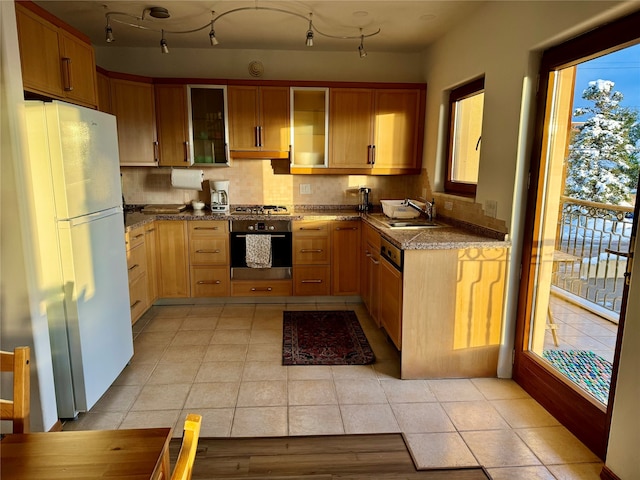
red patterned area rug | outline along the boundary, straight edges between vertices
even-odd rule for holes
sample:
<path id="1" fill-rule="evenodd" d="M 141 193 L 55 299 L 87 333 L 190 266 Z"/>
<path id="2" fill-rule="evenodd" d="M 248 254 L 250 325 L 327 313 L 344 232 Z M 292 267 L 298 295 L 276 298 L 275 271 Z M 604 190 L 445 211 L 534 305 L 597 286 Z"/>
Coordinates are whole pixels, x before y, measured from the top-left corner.
<path id="1" fill-rule="evenodd" d="M 283 316 L 283 365 L 363 365 L 375 362 L 375 357 L 354 311 L 284 311 Z"/>

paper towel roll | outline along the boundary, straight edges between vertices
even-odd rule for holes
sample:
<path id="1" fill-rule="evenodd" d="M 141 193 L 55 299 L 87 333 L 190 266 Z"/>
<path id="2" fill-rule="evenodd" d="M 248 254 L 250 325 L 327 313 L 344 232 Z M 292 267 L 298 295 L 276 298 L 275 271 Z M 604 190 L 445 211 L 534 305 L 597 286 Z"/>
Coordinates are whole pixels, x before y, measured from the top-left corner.
<path id="1" fill-rule="evenodd" d="M 176 188 L 196 190 L 202 191 L 202 183 L 204 179 L 204 174 L 203 170 L 177 169 L 171 169 L 171 183 L 172 187 Z"/>

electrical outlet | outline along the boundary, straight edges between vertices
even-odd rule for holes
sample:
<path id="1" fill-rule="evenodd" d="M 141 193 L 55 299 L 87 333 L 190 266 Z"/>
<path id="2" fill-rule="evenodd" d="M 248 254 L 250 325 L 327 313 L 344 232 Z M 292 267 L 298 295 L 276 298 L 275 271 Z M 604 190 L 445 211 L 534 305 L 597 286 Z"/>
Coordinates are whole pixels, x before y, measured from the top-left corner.
<path id="1" fill-rule="evenodd" d="M 453 208 L 453 203 L 450 201 L 445 201 L 444 204 L 444 209 L 448 211 L 451 211 Z"/>
<path id="2" fill-rule="evenodd" d="M 486 200 L 485 203 L 485 215 L 492 218 L 496 218 L 497 214 L 497 201 L 493 200 Z"/>
<path id="3" fill-rule="evenodd" d="M 304 195 L 305 194 L 311 194 L 311 185 L 309 184 L 300 184 L 300 194 Z"/>

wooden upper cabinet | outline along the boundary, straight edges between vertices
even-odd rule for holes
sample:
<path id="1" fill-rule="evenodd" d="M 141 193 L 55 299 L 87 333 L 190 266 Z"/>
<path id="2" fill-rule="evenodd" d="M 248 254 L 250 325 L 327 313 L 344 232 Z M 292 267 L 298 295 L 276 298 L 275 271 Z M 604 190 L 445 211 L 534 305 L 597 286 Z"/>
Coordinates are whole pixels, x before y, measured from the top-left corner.
<path id="1" fill-rule="evenodd" d="M 97 88 L 98 110 L 108 113 L 112 113 L 111 100 L 111 95 L 110 78 L 104 73 L 98 71 L 96 72 Z"/>
<path id="2" fill-rule="evenodd" d="M 61 42 L 63 87 L 67 98 L 74 100 L 78 103 L 95 106 L 97 105 L 97 95 L 95 62 L 94 51 L 92 46 L 78 39 L 64 30 L 60 30 L 60 36 Z"/>
<path id="3" fill-rule="evenodd" d="M 35 4 L 15 3 L 16 15 L 24 90 L 53 98 L 65 100 L 81 105 L 95 108 L 97 104 L 95 61 L 94 52 L 91 44 L 40 16 L 38 12 L 47 13 Z"/>
<path id="4" fill-rule="evenodd" d="M 372 134 L 373 102 L 373 95 L 370 89 L 335 88 L 330 90 L 329 124 L 330 138 L 329 166 L 339 168 L 371 168 L 373 138 Z"/>
<path id="5" fill-rule="evenodd" d="M 228 90 L 228 104 L 230 147 L 233 158 L 262 158 L 267 155 L 271 158 L 288 158 L 290 132 L 289 127 L 289 87 L 272 87 L 229 85 Z"/>
<path id="6" fill-rule="evenodd" d="M 187 112 L 187 100 L 186 85 L 155 85 L 156 117 L 160 166 L 188 166 L 193 163 L 189 143 L 189 134 Z"/>
<path id="7" fill-rule="evenodd" d="M 373 169 L 412 168 L 421 168 L 421 160 L 418 156 L 418 142 L 422 137 L 419 132 L 420 96 L 420 90 L 382 90 L 375 90 L 374 137 L 375 153 Z"/>
<path id="8" fill-rule="evenodd" d="M 154 92 L 153 84 L 117 78 L 110 78 L 111 100 L 112 113 L 117 117 L 118 141 L 121 166 L 156 166 L 158 161 L 156 136 Z"/>
<path id="9" fill-rule="evenodd" d="M 425 123 L 419 121 L 423 111 L 424 99 L 421 89 L 385 89 L 335 88 L 330 90 L 330 148 L 329 167 L 340 169 L 364 169 L 360 173 L 387 174 L 416 172 L 421 168 L 422 138 L 421 129 Z"/>

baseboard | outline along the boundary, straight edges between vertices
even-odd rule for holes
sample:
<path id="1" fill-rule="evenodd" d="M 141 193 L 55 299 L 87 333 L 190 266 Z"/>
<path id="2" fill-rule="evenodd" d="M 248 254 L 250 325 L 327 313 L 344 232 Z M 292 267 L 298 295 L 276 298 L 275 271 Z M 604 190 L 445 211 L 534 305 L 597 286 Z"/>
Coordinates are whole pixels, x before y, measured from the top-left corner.
<path id="1" fill-rule="evenodd" d="M 601 480 L 622 480 L 615 474 L 605 465 L 602 469 L 600 475 Z"/>

